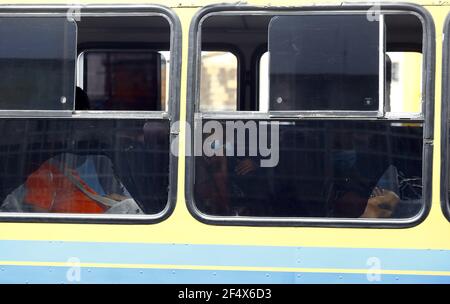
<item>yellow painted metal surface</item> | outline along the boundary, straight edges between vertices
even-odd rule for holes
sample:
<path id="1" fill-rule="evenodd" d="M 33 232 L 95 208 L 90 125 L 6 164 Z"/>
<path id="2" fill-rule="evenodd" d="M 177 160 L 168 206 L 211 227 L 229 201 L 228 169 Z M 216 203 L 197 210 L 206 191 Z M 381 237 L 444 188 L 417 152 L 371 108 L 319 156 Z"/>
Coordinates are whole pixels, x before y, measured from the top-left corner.
<path id="1" fill-rule="evenodd" d="M 433 190 L 431 211 L 425 221 L 416 227 L 404 229 L 326 228 L 298 227 L 242 227 L 205 225 L 193 218 L 187 209 L 184 197 L 185 188 L 184 134 L 182 129 L 180 150 L 178 185 L 178 198 L 174 213 L 166 220 L 158 224 L 133 225 L 30 223 L 0 223 L 0 240 L 46 240 L 100 242 L 182 243 L 197 244 L 227 244 L 250 245 L 283 246 L 351 247 L 356 248 L 406 248 L 429 249 L 450 249 L 450 223 L 445 219 L 440 206 L 440 181 L 441 159 L 440 151 L 441 105 L 441 90 L 442 32 L 444 19 L 450 10 L 449 2 L 429 0 L 427 1 L 411 1 L 424 5 L 432 14 L 436 27 L 435 134 L 433 168 Z M 181 20 L 183 38 L 180 111 L 181 121 L 185 120 L 186 113 L 188 34 L 190 23 L 194 14 L 204 5 L 211 4 L 211 1 L 182 1 L 166 0 L 159 3 L 172 7 Z M 254 0 L 247 3 L 258 5 L 285 5 L 294 6 L 305 5 L 312 2 L 298 1 L 264 1 Z M 123 3 L 123 0 L 94 1 L 89 0 L 70 3 L 92 3 L 104 4 Z M 49 4 L 67 4 L 70 2 L 45 0 Z M 341 2 L 315 1 L 316 4 L 338 4 Z M 35 1 L 20 1 L 20 4 L 39 4 Z M 0 1 L 0 4 L 14 4 L 19 2 L 12 2 Z M 149 2 L 134 0 L 136 4 Z M 231 3 L 235 1 L 220 1 Z"/>

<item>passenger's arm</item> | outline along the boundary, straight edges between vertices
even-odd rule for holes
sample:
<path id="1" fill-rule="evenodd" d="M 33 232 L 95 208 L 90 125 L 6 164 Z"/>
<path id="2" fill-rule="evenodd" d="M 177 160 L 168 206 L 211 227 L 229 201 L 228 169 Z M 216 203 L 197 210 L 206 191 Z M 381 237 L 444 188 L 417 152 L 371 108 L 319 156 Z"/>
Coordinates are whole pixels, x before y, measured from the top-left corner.
<path id="1" fill-rule="evenodd" d="M 398 196 L 393 192 L 388 190 L 382 189 L 376 187 L 373 192 L 372 196 L 368 201 L 364 213 L 360 216 L 363 218 L 387 218 L 391 217 L 394 211 L 396 206 L 400 200 Z"/>

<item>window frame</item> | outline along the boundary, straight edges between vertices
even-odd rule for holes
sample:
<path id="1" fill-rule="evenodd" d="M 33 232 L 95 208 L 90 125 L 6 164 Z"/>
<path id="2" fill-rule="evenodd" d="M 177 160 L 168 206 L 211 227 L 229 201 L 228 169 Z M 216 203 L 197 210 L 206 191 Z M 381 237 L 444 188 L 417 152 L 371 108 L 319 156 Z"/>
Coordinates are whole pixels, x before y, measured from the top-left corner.
<path id="1" fill-rule="evenodd" d="M 67 119 L 114 119 L 119 120 L 126 119 L 167 120 L 170 126 L 169 139 L 169 145 L 178 135 L 180 129 L 174 129 L 175 124 L 179 119 L 180 82 L 181 72 L 181 24 L 179 18 L 172 9 L 161 5 L 44 5 L 0 5 L 0 17 L 16 17 L 20 16 L 31 17 L 67 17 L 70 12 L 77 14 L 81 17 L 85 16 L 94 17 L 115 17 L 134 16 L 151 17 L 158 16 L 166 19 L 170 28 L 170 68 L 168 78 L 169 89 L 168 104 L 166 111 L 74 111 L 56 111 L 44 110 L 40 111 L 18 110 L 0 110 L 0 118 L 35 118 L 56 119 L 60 118 Z M 109 224 L 153 224 L 161 222 L 168 218 L 174 210 L 177 197 L 178 156 L 169 152 L 169 178 L 168 200 L 165 208 L 157 214 L 133 215 L 109 214 L 75 214 L 53 213 L 26 213 L 0 212 L 0 222 L 31 222 L 64 223 Z M 74 89 L 77 84 L 77 67 L 76 65 Z M 78 54 L 74 61 L 77 65 Z"/>
<path id="2" fill-rule="evenodd" d="M 441 173 L 440 197 L 441 203 L 441 209 L 446 219 L 450 222 L 450 207 L 448 190 L 450 189 L 448 184 L 449 180 L 448 166 L 450 162 L 450 155 L 448 154 L 450 141 L 448 137 L 450 133 L 448 129 L 450 126 L 449 112 L 450 94 L 450 89 L 448 83 L 450 80 L 450 42 L 448 39 L 450 32 L 450 12 L 444 22 L 443 32 L 442 63 L 442 81 L 441 88 L 442 92 L 441 103 Z"/>
<path id="3" fill-rule="evenodd" d="M 190 153 L 186 155 L 186 186 L 185 190 L 186 202 L 189 212 L 200 222 L 213 225 L 244 226 L 278 226 L 333 227 L 388 228 L 404 228 L 416 226 L 425 220 L 431 207 L 431 182 L 432 172 L 434 105 L 435 35 L 434 21 L 431 15 L 424 7 L 414 4 L 392 3 L 382 3 L 377 7 L 376 12 L 396 14 L 401 13 L 415 14 L 421 21 L 423 28 L 422 48 L 423 52 L 422 75 L 422 95 L 423 99 L 421 117 L 408 117 L 406 121 L 423 123 L 423 150 L 422 163 L 423 207 L 419 213 L 412 218 L 402 219 L 352 219 L 330 218 L 307 218 L 245 217 L 217 216 L 204 214 L 197 208 L 194 195 L 195 175 L 195 158 L 192 145 Z M 191 22 L 189 37 L 187 110 L 187 121 L 193 126 L 198 118 L 207 119 L 253 119 L 257 120 L 310 119 L 294 113 L 275 115 L 271 112 L 263 113 L 255 111 L 227 113 L 219 112 L 214 113 L 197 111 L 199 100 L 200 59 L 199 54 L 201 50 L 201 28 L 202 20 L 212 15 L 261 15 L 309 13 L 323 14 L 327 12 L 333 14 L 351 14 L 365 12 L 374 9 L 372 4 L 346 4 L 342 6 L 264 7 L 241 5 L 218 5 L 206 6 L 198 12 Z M 379 117 L 355 116 L 348 115 L 344 116 L 324 116 L 325 119 L 342 118 L 350 120 L 379 120 Z M 382 119 L 390 121 L 397 121 L 400 117 L 383 117 Z M 193 142 L 193 134 L 185 140 Z"/>

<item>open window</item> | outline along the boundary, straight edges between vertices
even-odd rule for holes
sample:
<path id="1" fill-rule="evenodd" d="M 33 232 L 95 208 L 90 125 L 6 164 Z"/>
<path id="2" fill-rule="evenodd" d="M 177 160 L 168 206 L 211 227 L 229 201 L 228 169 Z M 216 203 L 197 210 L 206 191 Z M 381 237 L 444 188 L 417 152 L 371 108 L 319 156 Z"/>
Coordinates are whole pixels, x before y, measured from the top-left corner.
<path id="1" fill-rule="evenodd" d="M 0 93 L 0 127 L 4 135 L 0 140 L 0 220 L 15 220 L 108 221 L 159 221 L 168 215 L 173 208 L 176 185 L 176 157 L 170 153 L 171 125 L 177 118 L 176 106 L 178 95 L 176 82 L 179 76 L 179 20 L 167 9 L 155 6 L 134 7 L 130 10 L 112 6 L 70 7 L 44 10 L 25 6 L 0 19 L 1 28 L 0 67 L 2 78 Z M 73 18 L 67 17 L 67 11 L 75 11 Z M 9 8 L 0 8 L 7 13 Z"/>
<path id="2" fill-rule="evenodd" d="M 88 110 L 80 106 L 76 110 L 111 111 L 166 111 L 168 104 L 168 98 L 166 90 L 168 86 L 168 77 L 169 60 L 165 58 L 164 53 L 169 53 L 166 51 L 137 50 L 130 47 L 130 49 L 114 50 L 88 49 L 81 54 L 78 65 L 82 65 L 79 75 L 79 87 L 85 91 L 90 100 L 90 104 Z"/>
<path id="3" fill-rule="evenodd" d="M 201 75 L 202 79 L 200 85 L 200 94 L 201 98 L 204 102 L 200 105 L 202 111 L 237 111 L 238 83 L 238 59 L 232 52 L 218 51 L 202 51 L 201 70 Z"/>
<path id="4" fill-rule="evenodd" d="M 124 16 L 120 18 L 108 17 L 84 17 L 77 22 L 79 34 L 78 39 L 77 86 L 90 101 L 89 108 L 80 107 L 74 109 L 80 111 L 98 111 L 115 112 L 120 111 L 135 112 L 156 111 L 167 112 L 169 104 L 168 100 L 170 57 L 170 22 L 166 17 L 156 15 L 151 18 L 144 16 Z"/>
<path id="5" fill-rule="evenodd" d="M 334 10 L 263 9 L 252 7 L 231 8 L 226 6 L 207 9 L 198 17 L 191 33 L 201 47 L 192 54 L 200 66 L 204 61 L 199 52 L 222 42 L 240 51 L 242 63 L 238 81 L 239 93 L 235 111 L 222 112 L 219 107 L 204 109 L 202 95 L 192 94 L 194 126 L 192 155 L 190 162 L 187 194 L 191 211 L 201 220 L 211 223 L 242 224 L 262 223 L 276 225 L 352 225 L 401 227 L 415 223 L 425 214 L 430 191 L 424 178 L 430 178 L 430 147 L 425 140 L 430 137 L 431 123 L 426 113 L 432 109 L 429 93 L 432 64 L 427 57 L 434 51 L 428 42 L 433 33 L 426 13 L 418 6 L 391 7 L 387 5 L 376 12 L 375 18 L 359 7 L 347 7 Z M 201 70 L 195 85 L 201 87 L 203 79 Z"/>

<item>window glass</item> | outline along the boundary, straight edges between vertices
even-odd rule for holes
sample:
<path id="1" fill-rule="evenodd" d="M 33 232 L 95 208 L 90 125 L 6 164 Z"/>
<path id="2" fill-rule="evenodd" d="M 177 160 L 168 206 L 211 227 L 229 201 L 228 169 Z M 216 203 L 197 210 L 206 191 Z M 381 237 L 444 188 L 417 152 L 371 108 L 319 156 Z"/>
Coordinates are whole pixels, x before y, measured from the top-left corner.
<path id="1" fill-rule="evenodd" d="M 366 15 L 341 16 L 282 16 L 274 17 L 269 26 L 269 40 L 268 44 L 270 56 L 270 110 L 342 110 L 377 111 L 379 107 L 379 64 L 380 52 L 379 21 L 369 21 Z"/>
<path id="2" fill-rule="evenodd" d="M 156 214 L 164 209 L 168 200 L 169 150 L 169 124 L 168 120 L 148 121 L 144 120 L 54 119 L 1 119 L 0 127 L 4 135 L 0 140 L 0 212 L 59 213 L 112 214 Z"/>
<path id="3" fill-rule="evenodd" d="M 0 70 L 6 80 L 0 83 L 0 110 L 71 110 L 60 116 L 58 111 L 51 113 L 51 118 L 5 111 L 0 122 L 0 130 L 4 135 L 0 140 L 0 217 L 10 216 L 14 213 L 36 213 L 43 217 L 47 214 L 107 214 L 108 216 L 88 217 L 92 219 L 128 218 L 132 215 L 162 215 L 170 202 L 169 171 L 173 155 L 169 152 L 171 122 L 177 119 L 169 109 L 169 74 L 172 32 L 169 20 L 161 15 L 150 16 L 117 9 L 117 14 L 101 16 L 81 15 L 75 22 L 64 18 L 31 17 L 25 18 L 0 18 L 0 39 L 4 40 L 0 48 Z M 130 111 L 156 111 L 137 115 Z M 110 110 L 122 113 L 110 115 L 104 113 Z"/>
<path id="4" fill-rule="evenodd" d="M 212 143 L 218 151 L 222 151 L 223 155 L 211 156 L 204 155 L 196 157 L 196 167 L 195 194 L 197 207 L 206 214 L 229 216 L 288 217 L 382 218 L 408 218 L 418 213 L 422 206 L 422 124 L 412 123 L 407 125 L 386 121 L 382 123 L 371 121 L 287 121 L 279 122 L 279 131 L 271 134 L 269 122 L 246 121 L 245 140 L 240 140 L 235 136 L 235 141 L 231 141 L 226 124 L 240 125 L 239 121 L 221 120 L 223 132 L 222 141 L 219 137 Z M 264 157 L 251 138 L 268 137 L 270 153 Z M 206 132 L 204 136 L 204 143 L 212 133 Z M 273 163 L 268 166 L 262 164 L 265 159 Z M 241 147 L 246 152 L 238 156 L 238 151 Z M 203 126 L 208 124 L 216 121 L 204 121 Z M 242 124 L 236 133 L 242 132 Z M 251 155 L 251 150 L 259 152 Z M 217 127 L 213 133 L 217 134 Z"/>
<path id="5" fill-rule="evenodd" d="M 203 51 L 201 59 L 201 70 L 200 97 L 201 102 L 200 105 L 200 111 L 237 111 L 237 80 L 238 64 L 236 56 L 229 52 L 209 52 Z"/>
<path id="6" fill-rule="evenodd" d="M 75 23 L 67 18 L 45 17 L 33 18 L 19 17 L 13 18 L 5 17 L 0 19 L 0 69 L 0 109 L 5 110 L 73 110 L 76 48 L 76 35 L 77 27 Z"/>
<path id="7" fill-rule="evenodd" d="M 423 32 L 421 20 L 412 14 L 384 14 L 377 20 L 369 21 L 366 15 L 339 14 L 333 15 L 248 15 L 244 14 L 211 15 L 202 21 L 200 46 L 209 50 L 221 40 L 242 51 L 238 84 L 240 95 L 237 109 L 228 113 L 201 113 L 204 96 L 199 95 L 200 112 L 195 115 L 195 135 L 202 139 L 201 151 L 195 150 L 194 201 L 199 211 L 208 215 L 227 216 L 246 222 L 246 217 L 277 218 L 286 221 L 302 218 L 317 219 L 401 219 L 412 218 L 421 212 L 424 206 L 422 182 L 424 119 L 419 115 L 422 111 L 422 72 Z M 399 112 L 403 115 L 385 115 L 383 119 L 347 117 L 350 111 L 379 111 L 381 101 L 385 112 Z M 322 112 L 313 116 L 301 117 L 295 113 L 284 112 L 282 118 L 269 110 L 329 111 L 339 110 L 332 116 Z M 261 111 L 249 115 L 244 111 Z"/>
<path id="8" fill-rule="evenodd" d="M 153 51 L 134 51 L 88 51 L 84 52 L 84 71 L 86 74 L 84 88 L 90 101 L 90 106 L 89 110 L 121 110 L 152 111 L 166 110 L 166 71 L 166 63 L 165 58 L 161 53 Z"/>

